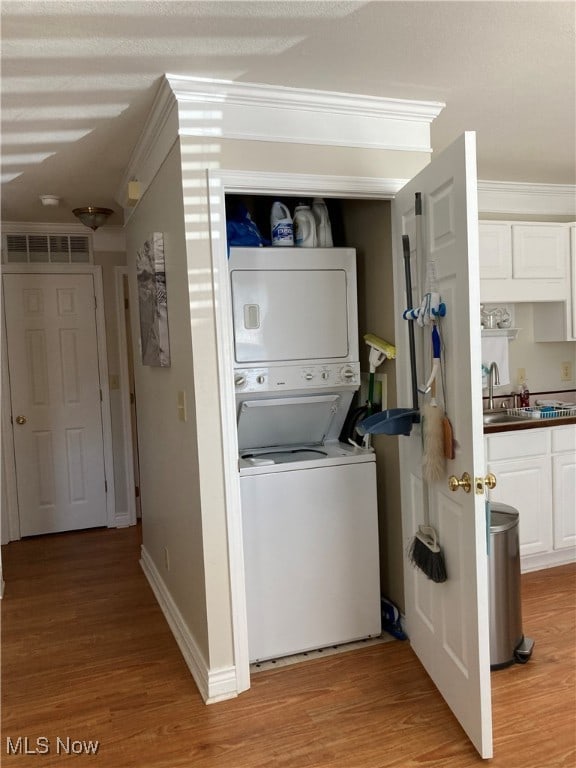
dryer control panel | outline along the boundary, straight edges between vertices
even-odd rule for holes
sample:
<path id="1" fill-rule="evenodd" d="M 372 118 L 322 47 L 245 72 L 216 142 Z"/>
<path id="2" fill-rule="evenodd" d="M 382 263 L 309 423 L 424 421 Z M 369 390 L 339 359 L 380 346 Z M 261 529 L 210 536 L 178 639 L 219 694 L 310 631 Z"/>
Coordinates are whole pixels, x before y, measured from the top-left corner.
<path id="1" fill-rule="evenodd" d="M 273 392 L 325 388 L 329 389 L 347 386 L 357 389 L 360 383 L 360 363 L 336 363 L 254 368 L 235 369 L 234 374 L 235 389 L 237 393 L 244 392 Z"/>

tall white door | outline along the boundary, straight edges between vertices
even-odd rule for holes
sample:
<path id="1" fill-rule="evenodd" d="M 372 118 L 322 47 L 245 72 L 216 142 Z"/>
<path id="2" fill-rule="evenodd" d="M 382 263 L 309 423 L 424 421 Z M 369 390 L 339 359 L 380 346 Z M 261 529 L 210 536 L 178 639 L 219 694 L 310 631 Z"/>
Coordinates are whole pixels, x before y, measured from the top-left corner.
<path id="1" fill-rule="evenodd" d="M 102 526 L 107 523 L 101 403 L 93 279 L 91 275 L 6 274 L 3 278 L 5 314 L 19 514 L 21 535 L 25 536 Z"/>
<path id="2" fill-rule="evenodd" d="M 428 486 L 422 478 L 421 426 L 414 426 L 410 437 L 400 437 L 403 530 L 406 548 L 422 522 L 426 506 L 444 552 L 448 579 L 442 584 L 432 582 L 405 558 L 405 596 L 408 633 L 413 649 L 483 758 L 492 757 L 492 730 L 489 645 L 488 582 L 485 499 L 483 489 L 476 493 L 475 482 L 485 476 L 482 416 L 477 199 L 475 133 L 465 133 L 399 192 L 393 203 L 396 316 L 400 318 L 406 304 L 401 234 L 410 235 L 415 305 L 420 304 L 427 257 L 436 263 L 439 287 L 447 312 L 441 322 L 446 376 L 447 408 L 457 443 L 456 458 L 447 462 L 443 479 Z M 412 406 L 407 323 L 400 319 L 398 367 L 400 406 Z M 425 383 L 430 369 L 430 330 L 416 327 L 419 384 Z M 416 191 L 422 194 L 423 214 L 422 222 L 424 259 L 415 264 L 415 218 L 414 203 Z M 468 493 L 462 488 L 453 493 L 447 484 L 450 473 L 460 479 L 465 472 L 472 477 L 472 488 Z"/>

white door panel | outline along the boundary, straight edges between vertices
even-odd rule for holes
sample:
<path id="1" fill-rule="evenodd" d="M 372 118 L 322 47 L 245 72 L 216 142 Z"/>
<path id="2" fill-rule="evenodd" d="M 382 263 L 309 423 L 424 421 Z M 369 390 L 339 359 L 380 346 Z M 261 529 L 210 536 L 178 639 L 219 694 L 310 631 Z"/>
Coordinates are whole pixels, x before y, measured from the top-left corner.
<path id="1" fill-rule="evenodd" d="M 3 279 L 12 411 L 14 422 L 14 443 L 21 536 L 25 536 L 106 525 L 106 502 L 101 408 L 93 279 L 91 275 L 6 274 Z"/>
<path id="2" fill-rule="evenodd" d="M 457 441 L 456 459 L 447 463 L 444 478 L 428 487 L 422 479 L 422 444 L 421 425 L 415 425 L 409 438 L 400 438 L 403 527 L 407 550 L 427 505 L 431 523 L 438 531 L 449 579 L 437 585 L 406 560 L 405 591 L 407 626 L 412 647 L 483 758 L 492 757 L 492 736 L 489 647 L 488 584 L 485 495 L 448 490 L 448 475 L 468 472 L 472 478 L 485 475 L 482 421 L 477 200 L 474 134 L 467 133 L 455 142 L 400 191 L 393 202 L 393 224 L 395 259 L 396 318 L 401 318 L 406 304 L 401 235 L 414 231 L 414 193 L 422 193 L 423 252 L 436 262 L 439 290 L 448 310 L 441 323 L 445 362 L 447 407 Z M 397 337 L 402 354 L 398 354 L 398 387 L 401 406 L 412 406 L 407 323 L 400 319 Z M 419 385 L 426 381 L 430 368 L 430 329 L 415 328 Z M 414 240 L 411 236 L 412 268 L 415 306 L 420 303 L 425 282 L 425 258 L 415 265 Z"/>

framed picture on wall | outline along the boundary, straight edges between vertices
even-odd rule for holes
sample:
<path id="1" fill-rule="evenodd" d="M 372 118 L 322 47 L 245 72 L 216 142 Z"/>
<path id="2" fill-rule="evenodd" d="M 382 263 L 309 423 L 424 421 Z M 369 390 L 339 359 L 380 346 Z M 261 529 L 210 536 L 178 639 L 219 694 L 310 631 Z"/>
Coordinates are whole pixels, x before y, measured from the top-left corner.
<path id="1" fill-rule="evenodd" d="M 136 260 L 139 306 L 142 362 L 146 366 L 170 367 L 170 353 L 165 265 L 163 233 L 153 233 L 146 240 L 138 252 Z"/>

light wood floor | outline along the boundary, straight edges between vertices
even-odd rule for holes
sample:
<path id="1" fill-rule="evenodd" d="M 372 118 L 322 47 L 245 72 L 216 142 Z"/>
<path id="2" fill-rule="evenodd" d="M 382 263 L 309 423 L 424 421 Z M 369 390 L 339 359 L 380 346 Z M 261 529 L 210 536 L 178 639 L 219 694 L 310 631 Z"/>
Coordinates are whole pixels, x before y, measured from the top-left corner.
<path id="1" fill-rule="evenodd" d="M 204 705 L 138 564 L 140 532 L 135 528 L 59 535 L 11 543 L 2 549 L 6 587 L 2 608 L 3 733 L 0 748 L 3 766 L 105 766 L 109 768 L 340 768 L 464 768 L 483 764 L 406 643 L 392 642 L 254 675 L 251 690 L 234 700 L 208 706 Z M 575 680 L 576 656 L 576 567 L 566 566 L 523 576 L 524 631 L 537 641 L 531 662 L 492 673 L 495 758 L 490 764 L 499 768 L 573 768 L 576 764 Z M 56 739 L 99 740 L 98 755 L 56 755 Z M 40 736 L 50 739 L 49 755 L 7 755 L 7 737 L 14 744 L 18 736 L 28 737 L 31 750 Z"/>

